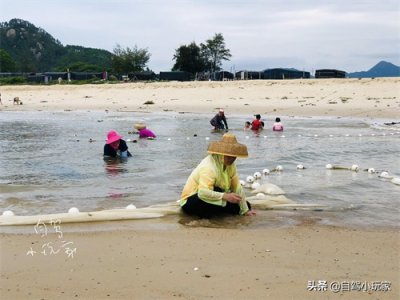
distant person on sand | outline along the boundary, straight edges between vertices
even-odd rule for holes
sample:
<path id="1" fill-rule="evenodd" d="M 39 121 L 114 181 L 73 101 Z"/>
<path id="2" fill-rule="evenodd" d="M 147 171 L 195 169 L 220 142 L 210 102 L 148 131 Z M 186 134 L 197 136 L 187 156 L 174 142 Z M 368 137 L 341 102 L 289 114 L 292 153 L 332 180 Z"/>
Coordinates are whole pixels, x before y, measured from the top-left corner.
<path id="1" fill-rule="evenodd" d="M 261 116 L 260 114 L 256 114 L 255 116 L 256 118 L 252 121 L 251 125 L 251 129 L 254 131 L 259 131 L 263 129 L 264 124 L 261 120 Z"/>
<path id="2" fill-rule="evenodd" d="M 209 155 L 201 161 L 199 165 L 192 171 L 184 187 L 181 195 L 180 204 L 182 209 L 186 214 L 200 217 L 201 218 L 209 218 L 220 215 L 254 215 L 249 204 L 245 199 L 245 194 L 241 186 L 235 163 L 236 157 L 248 157 L 247 147 L 237 142 L 235 135 L 226 132 L 220 141 L 213 141 L 209 143 L 208 150 Z"/>
<path id="3" fill-rule="evenodd" d="M 132 156 L 130 152 L 128 151 L 128 147 L 126 143 L 122 138 L 116 131 L 112 130 L 108 132 L 106 144 L 104 146 L 104 156 L 107 157 L 119 157 L 123 158 L 130 157 Z"/>
<path id="4" fill-rule="evenodd" d="M 273 126 L 273 131 L 283 131 L 284 129 L 283 124 L 282 124 L 280 119 L 278 116 L 275 120 L 275 122 Z"/>
<path id="5" fill-rule="evenodd" d="M 215 130 L 222 130 L 226 129 L 227 132 L 228 130 L 228 126 L 226 118 L 223 109 L 219 109 L 219 112 L 210 120 L 210 124 L 213 126 Z"/>
<path id="6" fill-rule="evenodd" d="M 143 138 L 152 139 L 156 138 L 156 136 L 151 130 L 147 129 L 145 124 L 142 122 L 138 123 L 137 122 L 134 126 L 135 129 L 138 130 L 139 138 Z"/>

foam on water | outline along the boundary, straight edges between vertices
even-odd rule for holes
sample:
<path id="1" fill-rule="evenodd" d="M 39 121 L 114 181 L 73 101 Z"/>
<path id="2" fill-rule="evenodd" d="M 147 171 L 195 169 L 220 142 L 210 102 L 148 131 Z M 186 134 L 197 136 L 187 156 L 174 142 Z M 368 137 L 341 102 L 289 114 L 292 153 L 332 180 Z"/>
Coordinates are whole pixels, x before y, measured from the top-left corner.
<path id="1" fill-rule="evenodd" d="M 182 188 L 191 171 L 205 156 L 208 143 L 221 138 L 221 133 L 212 133 L 209 120 L 212 116 L 203 114 L 155 113 L 57 112 L 2 112 L 0 138 L 0 212 L 11 210 L 18 215 L 26 215 L 64 212 L 75 206 L 82 212 L 125 207 L 130 204 L 140 207 L 179 199 Z M 275 117 L 263 119 L 267 128 L 259 135 L 243 130 L 244 122 L 252 117 L 227 114 L 230 130 L 240 141 L 248 146 L 250 158 L 236 160 L 242 181 L 248 176 L 266 169 L 272 170 L 280 164 L 284 171 L 263 175 L 259 182 L 270 182 L 282 188 L 293 201 L 300 203 L 313 203 L 328 206 L 327 212 L 263 212 L 251 222 L 245 221 L 246 226 L 269 226 L 276 220 L 276 225 L 298 223 L 297 218 L 317 218 L 321 223 L 348 226 L 399 226 L 399 186 L 368 172 L 354 172 L 346 170 L 327 170 L 324 165 L 329 164 L 350 167 L 356 163 L 361 170 L 371 168 L 399 177 L 400 132 L 384 124 L 385 120 L 364 121 L 359 119 L 313 118 L 282 118 L 285 126 L 285 132 L 272 132 L 271 128 Z M 126 139 L 138 140 L 138 143 L 127 143 L 134 157 L 127 160 L 103 160 L 102 153 L 107 131 L 115 129 Z M 157 140 L 139 140 L 137 135 L 129 134 L 138 120 L 146 122 L 149 128 L 157 134 Z M 301 164 L 306 168 L 298 171 L 297 164 Z M 263 218 L 272 218 L 268 222 Z"/>

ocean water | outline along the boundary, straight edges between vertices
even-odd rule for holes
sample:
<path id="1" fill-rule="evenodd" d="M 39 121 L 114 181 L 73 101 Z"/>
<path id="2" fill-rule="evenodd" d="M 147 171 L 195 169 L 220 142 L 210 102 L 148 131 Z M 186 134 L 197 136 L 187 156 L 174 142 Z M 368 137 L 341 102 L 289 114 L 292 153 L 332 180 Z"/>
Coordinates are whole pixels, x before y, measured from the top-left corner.
<path id="1" fill-rule="evenodd" d="M 223 134 L 212 132 L 208 121 L 213 115 L 169 112 L 158 113 L 121 112 L 0 112 L 0 212 L 11 210 L 18 215 L 30 215 L 67 212 L 70 207 L 77 207 L 81 211 L 93 211 L 124 207 L 130 204 L 140 207 L 177 200 L 189 174 L 205 156 L 208 143 L 212 140 L 219 140 Z M 392 176 L 400 177 L 400 127 L 383 125 L 389 120 L 373 120 L 334 118 L 281 118 L 286 130 L 280 133 L 272 132 L 273 119 L 265 118 L 266 129 L 258 135 L 243 129 L 244 122 L 252 118 L 241 115 L 228 115 L 229 130 L 237 136 L 238 141 L 247 145 L 250 157 L 236 161 L 241 179 L 267 168 L 271 170 L 280 164 L 284 170 L 262 177 L 261 181 L 276 184 L 286 192 L 286 196 L 297 203 L 326 205 L 328 209 L 321 211 L 260 211 L 256 218 L 234 218 L 227 221 L 215 221 L 213 226 L 242 226 L 251 228 L 284 226 L 305 223 L 316 223 L 350 227 L 398 227 L 400 219 L 400 186 L 365 171 L 327 170 L 326 164 L 349 166 L 356 164 L 363 170 L 371 167 L 379 171 L 388 171 Z M 104 160 L 102 154 L 107 132 L 112 129 L 116 130 L 126 139 L 136 139 L 137 143 L 127 143 L 133 156 L 127 160 Z M 136 121 L 144 121 L 157 136 L 157 140 L 138 140 L 137 135 L 130 133 Z M 303 164 L 307 169 L 297 171 L 296 164 Z"/>

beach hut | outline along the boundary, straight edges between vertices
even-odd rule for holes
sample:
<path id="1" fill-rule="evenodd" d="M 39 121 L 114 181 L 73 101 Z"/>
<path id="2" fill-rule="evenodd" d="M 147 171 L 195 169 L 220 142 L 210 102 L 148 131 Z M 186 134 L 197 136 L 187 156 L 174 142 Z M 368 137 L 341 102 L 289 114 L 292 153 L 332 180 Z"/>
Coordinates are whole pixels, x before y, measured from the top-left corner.
<path id="1" fill-rule="evenodd" d="M 270 69 L 266 69 L 262 72 L 263 74 L 263 79 L 293 79 L 310 78 L 310 72 L 302 71 L 292 68 L 274 68 Z"/>
<path id="2" fill-rule="evenodd" d="M 70 79 L 73 80 L 87 80 L 95 78 L 102 79 L 103 77 L 103 73 L 101 72 L 70 72 Z"/>
<path id="3" fill-rule="evenodd" d="M 191 73 L 184 71 L 170 71 L 168 72 L 160 72 L 159 79 L 162 81 L 190 81 L 192 75 L 191 74 Z"/>
<path id="4" fill-rule="evenodd" d="M 226 71 L 218 71 L 211 73 L 210 79 L 215 81 L 219 81 L 232 80 L 234 79 L 234 77 L 233 73 Z"/>
<path id="5" fill-rule="evenodd" d="M 156 75 L 154 72 L 150 71 L 144 71 L 142 72 L 133 72 L 128 74 L 129 78 L 134 81 L 147 81 L 154 80 L 156 79 Z"/>
<path id="6" fill-rule="evenodd" d="M 263 73 L 260 71 L 251 71 L 243 70 L 235 73 L 235 78 L 238 80 L 251 80 L 262 79 L 262 77 Z"/>
<path id="7" fill-rule="evenodd" d="M 315 71 L 315 78 L 346 78 L 346 72 L 344 71 L 333 69 L 319 69 Z"/>

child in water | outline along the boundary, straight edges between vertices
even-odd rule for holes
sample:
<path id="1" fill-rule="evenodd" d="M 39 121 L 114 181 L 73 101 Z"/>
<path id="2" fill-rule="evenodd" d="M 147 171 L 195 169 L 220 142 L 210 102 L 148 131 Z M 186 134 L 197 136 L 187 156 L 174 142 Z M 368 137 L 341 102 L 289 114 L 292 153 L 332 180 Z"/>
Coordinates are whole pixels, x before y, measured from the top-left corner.
<path id="1" fill-rule="evenodd" d="M 275 122 L 273 126 L 273 131 L 283 131 L 284 129 L 283 124 L 282 124 L 280 119 L 278 116 L 275 120 Z"/>

